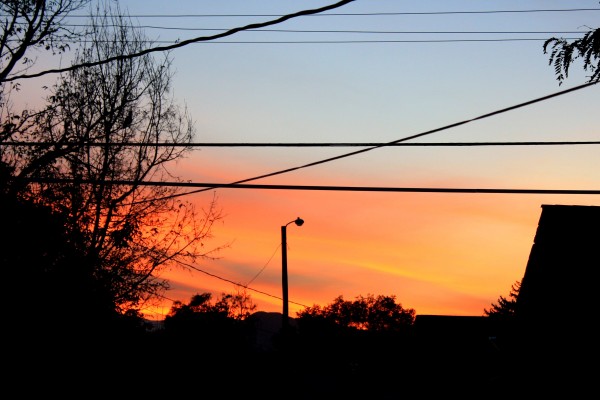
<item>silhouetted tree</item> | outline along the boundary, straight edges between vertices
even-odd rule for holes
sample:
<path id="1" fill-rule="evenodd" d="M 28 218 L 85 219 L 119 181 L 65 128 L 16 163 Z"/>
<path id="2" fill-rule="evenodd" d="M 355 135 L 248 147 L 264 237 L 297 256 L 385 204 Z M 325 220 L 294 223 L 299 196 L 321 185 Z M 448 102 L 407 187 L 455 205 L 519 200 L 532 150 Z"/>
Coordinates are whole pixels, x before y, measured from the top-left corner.
<path id="1" fill-rule="evenodd" d="M 215 305 L 227 310 L 228 317 L 238 320 L 245 320 L 257 309 L 257 305 L 253 303 L 251 297 L 246 290 L 238 287 L 235 293 L 230 293 L 228 294 L 222 293 L 221 297 Z"/>
<path id="2" fill-rule="evenodd" d="M 310 368 L 315 371 L 315 377 L 324 374 L 329 376 L 326 386 L 330 386 L 331 393 L 344 394 L 349 396 L 370 395 L 377 397 L 378 390 L 390 390 L 387 384 L 396 380 L 411 363 L 412 330 L 415 318 L 415 309 L 404 308 L 395 300 L 395 296 L 374 295 L 370 294 L 366 296 L 358 296 L 352 301 L 344 300 L 343 296 L 339 296 L 330 304 L 323 306 L 315 305 L 298 312 L 297 317 L 298 331 L 295 339 L 294 360 L 300 368 Z M 376 387 L 368 382 L 379 382 Z"/>
<path id="3" fill-rule="evenodd" d="M 252 302 L 251 296 L 244 291 L 238 291 L 233 294 L 222 293 L 216 301 L 212 302 L 212 294 L 208 292 L 192 296 L 188 304 L 178 301 L 174 301 L 172 306 L 165 319 L 165 327 L 171 325 L 177 321 L 182 321 L 186 322 L 196 318 L 205 318 L 206 316 L 220 318 L 224 318 L 241 321 L 247 319 L 257 306 Z"/>
<path id="4" fill-rule="evenodd" d="M 3 238 L 0 242 L 0 260 L 5 284 L 2 297 L 5 304 L 14 304 L 4 313 L 4 337 L 16 351 L 7 352 L 17 357 L 12 361 L 21 362 L 62 357 L 65 363 L 68 356 L 88 357 L 92 358 L 100 352 L 114 352 L 117 346 L 138 341 L 148 330 L 141 315 L 133 312 L 122 314 L 115 309 L 112 288 L 95 277 L 94 262 L 87 256 L 81 242 L 81 236 L 65 228 L 66 220 L 64 215 L 53 211 L 51 207 L 6 195 L 0 191 L 0 212 L 2 216 Z"/>
<path id="5" fill-rule="evenodd" d="M 600 27 L 587 32 L 582 38 L 570 41 L 562 38 L 557 38 L 553 37 L 545 41 L 543 48 L 546 55 L 550 50 L 550 57 L 549 64 L 554 66 L 555 73 L 560 86 L 568 77 L 569 70 L 572 64 L 578 59 L 583 60 L 583 69 L 590 72 L 589 82 L 600 81 Z"/>
<path id="6" fill-rule="evenodd" d="M 170 93 L 171 74 L 168 53 L 158 60 L 148 55 L 66 72 L 52 89 L 47 109 L 33 117 L 36 122 L 23 131 L 11 133 L 11 141 L 36 141 L 37 146 L 12 146 L 4 150 L 2 157 L 13 176 L 5 184 L 12 195 L 31 199 L 47 205 L 66 216 L 65 229 L 80 236 L 80 248 L 94 268 L 94 277 L 110 290 L 115 309 L 122 312 L 140 307 L 144 302 L 154 299 L 168 287 L 168 281 L 159 278 L 159 271 L 170 266 L 185 268 L 199 258 L 210 258 L 219 248 L 206 249 L 203 244 L 210 238 L 213 224 L 222 218 L 214 200 L 199 214 L 192 203 L 179 199 L 182 188 L 168 185 L 151 187 L 143 183 L 149 180 L 160 182 L 175 180 L 168 169 L 169 164 L 183 157 L 194 134 L 193 122 L 185 110 L 174 103 Z M 148 45 L 141 31 L 134 29 L 116 3 L 115 9 L 107 2 L 92 15 L 87 44 L 75 52 L 75 63 L 83 63 L 138 51 Z"/>
<path id="7" fill-rule="evenodd" d="M 40 55 L 61 55 L 68 51 L 71 42 L 85 35 L 85 31 L 78 26 L 68 26 L 63 19 L 73 12 L 84 8 L 91 0 L 61 0 L 47 1 L 25 0 L 8 0 L 0 2 L 0 24 L 3 28 L 0 32 L 0 141 L 10 140 L 13 133 L 25 131 L 27 127 L 33 123 L 32 116 L 35 112 L 28 110 L 13 110 L 11 102 L 11 94 L 17 94 L 21 86 L 19 81 L 5 82 L 11 75 L 24 73 L 32 68 Z M 0 157 L 4 151 L 0 146 Z"/>
<path id="8" fill-rule="evenodd" d="M 158 181 L 173 180 L 166 165 L 183 156 L 193 136 L 193 124 L 186 111 L 175 104 L 170 96 L 170 59 L 165 47 L 151 48 L 152 43 L 124 17 L 116 2 L 101 2 L 88 25 L 81 29 L 64 23 L 64 18 L 88 4 L 89 0 L 69 0 L 45 1 L 26 0 L 2 2 L 0 20 L 5 28 L 0 37 L 0 140 L 13 143 L 0 148 L 0 161 L 4 170 L 2 187 L 17 198 L 32 199 L 50 205 L 54 210 L 68 215 L 65 226 L 73 232 L 80 232 L 88 260 L 93 260 L 95 277 L 111 288 L 115 307 L 122 311 L 134 308 L 168 288 L 168 282 L 159 278 L 159 270 L 171 264 L 184 268 L 198 258 L 211 258 L 219 248 L 208 250 L 201 247 L 210 236 L 213 224 L 222 218 L 214 199 L 200 216 L 189 202 L 179 200 L 180 189 L 167 185 L 157 185 L 150 189 L 141 183 L 150 180 Z M 40 48 L 57 53 L 67 51 L 70 41 L 85 34 L 76 52 L 71 68 L 58 68 L 63 74 L 48 96 L 49 107 L 42 111 L 26 110 L 14 113 L 6 99 L 10 92 L 5 83 L 18 87 L 18 80 L 58 71 L 52 70 L 23 75 L 35 62 L 34 52 Z M 299 12 L 260 24 L 265 26 L 339 7 L 351 1 L 340 1 L 333 5 Z M 232 35 L 256 25 L 233 29 L 221 35 Z M 149 53 L 158 53 L 163 59 L 155 58 Z"/>
<path id="9" fill-rule="evenodd" d="M 8 272 L 6 299 L 13 305 L 5 329 L 14 333 L 8 343 L 14 347 L 15 363 L 5 360 L 17 374 L 30 376 L 49 396 L 52 392 L 45 383 L 57 384 L 61 395 L 74 384 L 122 390 L 125 376 L 137 390 L 140 382 L 132 372 L 140 370 L 148 378 L 143 360 L 153 361 L 154 354 L 138 334 L 147 328 L 137 307 L 169 286 L 159 276 L 159 270 L 171 264 L 186 268 L 186 262 L 210 256 L 219 248 L 202 249 L 214 223 L 222 218 L 213 200 L 200 216 L 189 203 L 178 200 L 181 190 L 159 185 L 150 190 L 142 182 L 174 180 L 166 166 L 184 155 L 194 134 L 192 118 L 172 101 L 169 54 L 161 47 L 151 50 L 161 57 L 150 56 L 149 42 L 119 9 L 101 8 L 80 32 L 75 25 L 65 23 L 65 17 L 89 4 L 90 0 L 7 0 L 0 3 L 0 142 L 11 142 L 0 146 L 0 213 L 4 213 L 1 264 Z M 69 43 L 83 44 L 76 50 L 72 68 L 58 68 L 64 73 L 50 91 L 46 110 L 12 110 L 10 94 L 18 94 L 19 80 L 58 71 L 54 69 L 25 75 L 34 65 L 40 49 L 56 54 L 69 50 Z M 216 350 L 220 344 L 234 349 L 233 341 L 225 340 L 237 330 L 225 329 L 229 323 L 241 323 L 252 309 L 248 297 L 240 293 L 220 300 L 218 307 L 232 311 L 223 321 L 221 312 L 208 312 L 223 324 L 215 341 L 207 340 L 202 348 Z M 263 25 L 275 24 L 313 11 L 278 18 Z M 103 371 L 101 380 L 88 368 L 96 363 L 95 372 Z M 65 358 L 66 345 L 73 351 L 74 358 Z M 351 2 L 342 0 L 324 11 Z M 227 35 L 250 28 L 231 29 Z M 138 359 L 145 351 L 153 356 Z M 85 34 L 85 40 L 72 41 Z M 34 354 L 42 348 L 46 353 Z M 191 343 L 180 341 L 182 347 Z"/>
<path id="10" fill-rule="evenodd" d="M 174 301 L 170 310 L 165 319 L 164 325 L 165 329 L 173 331 L 178 329 L 182 332 L 188 332 L 200 328 L 204 329 L 212 323 L 213 324 L 217 321 L 226 321 L 228 318 L 228 311 L 222 302 L 212 303 L 212 296 L 211 292 L 193 295 L 188 304 L 178 301 Z"/>
<path id="11" fill-rule="evenodd" d="M 484 315 L 494 318 L 507 318 L 514 317 L 516 309 L 516 304 L 521 285 L 521 281 L 516 281 L 511 287 L 510 293 L 508 298 L 500 295 L 496 303 L 492 303 L 490 309 L 484 309 Z"/>
<path id="12" fill-rule="evenodd" d="M 370 294 L 365 297 L 361 295 L 356 297 L 355 301 L 345 301 L 342 296 L 337 297 L 332 303 L 323 307 L 316 305 L 297 312 L 298 323 L 306 323 L 311 320 L 322 321 L 327 321 L 338 326 L 352 328 L 365 331 L 382 332 L 398 332 L 405 331 L 411 327 L 415 318 L 415 309 L 404 309 L 401 304 L 397 304 L 394 296 L 375 295 Z"/>
<path id="13" fill-rule="evenodd" d="M 236 301 L 246 303 L 245 309 L 252 309 L 250 296 L 238 297 L 235 301 L 236 295 L 222 293 L 217 300 L 213 301 L 211 292 L 193 295 L 188 304 L 176 300 L 164 320 L 164 332 L 165 344 L 174 351 L 184 349 L 189 353 L 219 356 L 251 350 L 253 337 L 253 333 L 251 323 L 246 323 L 246 313 L 239 314 Z"/>
<path id="14" fill-rule="evenodd" d="M 483 312 L 488 318 L 488 324 L 490 335 L 489 340 L 495 350 L 487 360 L 493 362 L 488 367 L 492 376 L 498 380 L 509 379 L 513 379 L 517 370 L 522 367 L 514 360 L 522 359 L 524 354 L 519 348 L 519 322 L 517 312 L 517 301 L 521 286 L 521 279 L 513 283 L 508 297 L 500 295 L 497 301 L 491 304 L 490 308 L 484 308 Z"/>
<path id="15" fill-rule="evenodd" d="M 31 67 L 36 57 L 27 55 L 33 50 L 45 50 L 57 54 L 65 52 L 68 47 L 68 42 L 81 35 L 81 32 L 76 32 L 77 27 L 65 25 L 63 20 L 69 14 L 86 6 L 91 0 L 57 0 L 49 1 L 27 0 L 8 0 L 0 2 L 0 20 L 3 28 L 0 34 L 0 83 L 4 81 L 11 73 L 15 72 L 19 73 Z M 20 68 L 16 72 L 15 68 Z"/>
<path id="16" fill-rule="evenodd" d="M 366 296 L 357 296 L 354 301 L 344 300 L 343 296 L 339 296 L 330 304 L 322 307 L 318 305 L 306 308 L 297 313 L 298 337 L 303 344 L 304 348 L 320 349 L 327 352 L 340 353 L 340 357 L 351 356 L 362 357 L 363 353 L 377 353 L 389 345 L 387 352 L 405 344 L 403 340 L 411 335 L 415 317 L 415 309 L 404 309 L 401 304 L 397 304 L 394 296 L 375 295 L 370 294 Z"/>

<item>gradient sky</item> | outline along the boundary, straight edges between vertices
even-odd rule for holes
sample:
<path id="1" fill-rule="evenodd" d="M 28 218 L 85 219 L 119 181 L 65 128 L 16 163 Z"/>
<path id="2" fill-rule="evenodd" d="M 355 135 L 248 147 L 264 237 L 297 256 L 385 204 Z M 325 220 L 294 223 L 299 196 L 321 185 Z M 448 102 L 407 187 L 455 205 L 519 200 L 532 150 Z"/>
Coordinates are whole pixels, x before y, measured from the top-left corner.
<path id="1" fill-rule="evenodd" d="M 185 104 L 196 123 L 196 142 L 256 143 L 315 142 L 390 142 L 457 123 L 583 84 L 587 80 L 580 63 L 575 64 L 568 80 L 560 87 L 542 47 L 546 37 L 579 37 L 600 22 L 600 6 L 597 0 L 543 1 L 447 1 L 359 0 L 328 13 L 363 15 L 303 16 L 266 29 L 276 30 L 363 31 L 358 33 L 243 32 L 217 41 L 190 45 L 173 51 L 174 93 L 180 104 Z M 369 294 L 395 296 L 397 303 L 420 314 L 479 315 L 523 277 L 543 204 L 600 205 L 600 198 L 591 195 L 469 194 L 242 189 L 228 188 L 188 195 L 187 199 L 205 208 L 215 194 L 226 218 L 216 225 L 207 247 L 230 244 L 215 261 L 200 261 L 190 271 L 167 271 L 172 288 L 154 318 L 167 313 L 174 299 L 186 302 L 196 293 L 234 293 L 237 283 L 246 287 L 259 311 L 282 311 L 280 227 L 300 216 L 304 226 L 287 226 L 290 317 L 305 306 L 329 304 L 340 295 L 349 300 Z M 251 182 L 261 184 L 375 187 L 501 189 L 600 189 L 600 159 L 597 145 L 549 146 L 384 147 L 312 167 Z M 598 106 L 600 88 L 596 85 L 505 113 L 444 130 L 406 142 L 600 141 Z M 279 15 L 336 3 L 332 1 L 271 1 L 125 0 L 118 3 L 142 25 L 158 27 L 145 30 L 150 38 L 162 41 L 212 35 L 222 30 L 275 19 Z M 361 149 L 357 147 L 294 148 L 290 147 L 200 147 L 174 168 L 179 175 L 194 182 L 229 183 L 303 165 Z M 421 32 L 417 33 L 365 33 L 374 31 Z M 586 8 L 596 11 L 547 11 Z"/>

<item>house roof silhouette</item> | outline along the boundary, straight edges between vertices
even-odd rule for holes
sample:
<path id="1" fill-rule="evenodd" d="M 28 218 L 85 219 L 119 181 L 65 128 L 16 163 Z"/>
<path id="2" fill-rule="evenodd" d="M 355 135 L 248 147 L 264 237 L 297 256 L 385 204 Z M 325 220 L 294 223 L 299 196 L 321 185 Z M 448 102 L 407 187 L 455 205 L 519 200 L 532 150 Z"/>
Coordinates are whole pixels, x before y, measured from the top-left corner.
<path id="1" fill-rule="evenodd" d="M 594 314 L 598 309 L 598 274 L 600 270 L 600 206 L 562 205 L 542 205 L 542 210 L 534 240 L 517 299 L 516 312 L 520 320 L 530 323 L 529 329 L 537 328 L 542 329 L 551 328 L 556 330 L 557 320 L 561 318 L 568 322 L 573 327 L 585 323 L 586 317 Z"/>
<path id="2" fill-rule="evenodd" d="M 541 391 L 554 395 L 569 392 L 569 397 L 578 397 L 572 391 L 588 392 L 594 388 L 597 381 L 595 369 L 589 367 L 589 363 L 598 351 L 596 322 L 599 303 L 597 278 L 600 267 L 600 207 L 575 205 L 542 205 L 542 210 L 531 250 L 516 302 L 513 351 L 509 357 L 512 374 L 509 379 L 519 387 L 523 386 L 539 396 Z"/>
<path id="3" fill-rule="evenodd" d="M 597 383 L 597 369 L 587 365 L 595 360 L 598 349 L 596 321 L 600 303 L 597 277 L 600 271 L 600 206 L 564 205 L 543 204 L 537 228 L 517 298 L 514 319 L 493 319 L 481 316 L 461 316 L 417 315 L 415 320 L 417 355 L 415 359 L 416 379 L 424 377 L 418 386 L 433 390 L 429 377 L 434 377 L 435 385 L 457 392 L 508 398 L 515 395 L 515 388 L 522 395 L 542 396 L 569 393 L 568 397 L 581 397 L 574 394 L 594 390 Z"/>

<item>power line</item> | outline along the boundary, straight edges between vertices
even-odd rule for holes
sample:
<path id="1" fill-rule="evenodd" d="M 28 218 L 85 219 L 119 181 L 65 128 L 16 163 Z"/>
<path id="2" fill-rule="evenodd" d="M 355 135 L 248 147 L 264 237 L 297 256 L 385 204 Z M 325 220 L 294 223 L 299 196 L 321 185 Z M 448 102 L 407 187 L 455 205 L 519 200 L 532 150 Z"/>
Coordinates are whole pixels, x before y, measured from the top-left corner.
<path id="1" fill-rule="evenodd" d="M 157 143 L 139 142 L 70 142 L 64 143 L 25 141 L 0 141 L 0 145 L 9 146 L 51 147 L 57 145 L 62 147 L 73 146 L 110 147 L 372 147 L 376 146 L 397 147 L 468 147 L 491 146 L 554 146 L 577 145 L 599 145 L 600 141 L 521 141 L 499 142 L 413 142 L 408 143 L 404 142 L 391 143 L 381 142 L 293 142 L 287 143 L 281 142 L 277 143 L 269 142 L 243 143 L 211 142 L 175 143 L 161 142 Z"/>
<path id="2" fill-rule="evenodd" d="M 324 159 L 295 167 L 285 169 L 262 175 L 233 182 L 235 184 L 243 183 L 278 175 L 293 171 L 318 165 L 355 155 L 383 147 L 424 136 L 466 124 L 474 121 L 483 119 L 543 101 L 597 84 L 599 81 L 593 81 L 568 89 L 522 103 L 498 110 L 473 118 L 434 129 L 386 143 L 347 153 L 337 156 Z M 173 197 L 178 196 L 205 191 L 210 189 L 200 189 L 182 194 L 172 195 Z"/>
<path id="3" fill-rule="evenodd" d="M 267 296 L 282 300 L 282 298 L 278 296 L 274 295 L 255 289 L 251 288 L 246 285 L 230 280 L 208 272 L 189 264 L 177 260 L 178 263 L 183 265 L 194 270 L 210 276 L 223 281 L 234 284 L 234 285 L 239 286 L 252 291 L 263 294 Z M 297 302 L 289 301 L 291 303 L 305 307 L 309 307 L 308 306 Z"/>
<path id="4" fill-rule="evenodd" d="M 535 41 L 545 41 L 549 38 L 501 38 L 499 39 L 448 39 L 400 40 L 317 40 L 306 40 L 284 41 L 220 41 L 196 43 L 195 44 L 211 45 L 226 44 L 346 44 L 393 43 L 443 43 L 476 42 L 512 42 Z M 580 38 L 563 38 L 566 40 L 576 40 Z"/>
<path id="5" fill-rule="evenodd" d="M 415 34 L 423 34 L 430 35 L 434 34 L 447 35 L 461 34 L 465 35 L 482 34 L 512 34 L 510 35 L 523 34 L 529 35 L 536 34 L 550 35 L 573 34 L 583 34 L 586 32 L 578 31 L 406 31 L 358 30 L 350 30 L 330 29 L 326 30 L 318 29 L 254 29 L 247 32 L 266 33 L 316 33 L 320 34 L 327 33 L 368 34 L 398 35 Z M 175 26 L 135 25 L 135 28 L 162 30 L 187 31 L 215 31 L 219 32 L 226 31 L 230 28 L 198 28 Z M 90 25 L 84 24 L 64 24 L 61 26 L 72 27 L 87 27 Z M 130 27 L 125 25 L 111 24 L 107 24 L 106 27 L 121 28 Z M 77 43 L 77 40 L 72 40 L 71 43 Z M 154 43 L 157 41 L 147 40 Z"/>
<path id="6" fill-rule="evenodd" d="M 314 29 L 254 29 L 247 32 L 292 33 L 340 33 L 363 34 L 542 34 L 546 35 L 569 34 L 581 34 L 586 33 L 581 31 L 401 31 L 361 30 L 346 30 L 330 29 L 326 30 Z M 190 31 L 225 31 L 230 28 L 196 28 L 176 26 L 136 25 L 133 27 L 137 28 L 163 30 Z M 117 28 L 128 28 L 130 25 L 107 24 L 102 26 Z M 60 26 L 73 27 L 87 27 L 90 25 L 84 24 L 69 24 L 67 23 Z M 21 25 L 26 26 L 23 22 Z"/>
<path id="7" fill-rule="evenodd" d="M 396 43 L 450 43 L 473 42 L 511 42 L 534 41 L 545 41 L 549 38 L 501 38 L 497 39 L 436 39 L 392 40 L 302 40 L 280 41 L 269 40 L 257 41 L 234 41 L 228 40 L 224 41 L 196 42 L 190 44 L 207 45 L 232 44 L 343 44 Z M 176 40 L 168 41 L 151 41 L 151 43 L 164 44 L 176 44 L 181 42 Z M 580 39 L 580 37 L 566 37 L 565 40 L 575 40 Z M 91 43 L 88 41 L 73 41 L 70 43 Z"/>
<path id="8" fill-rule="evenodd" d="M 104 64 L 115 61 L 134 58 L 155 52 L 161 52 L 171 50 L 195 43 L 211 41 L 232 35 L 242 31 L 246 31 L 258 29 L 268 26 L 275 25 L 297 17 L 314 15 L 338 8 L 346 4 L 353 2 L 355 0 L 343 0 L 336 3 L 315 9 L 305 10 L 282 16 L 270 21 L 259 23 L 253 23 L 240 27 L 233 28 L 225 32 L 209 36 L 203 36 L 185 40 L 170 45 L 153 47 L 135 53 L 124 55 L 120 55 L 93 62 L 86 62 L 69 66 L 69 67 L 50 69 L 30 74 L 13 75 L 4 79 L 4 82 L 9 82 L 24 79 L 39 77 L 49 74 L 67 72 L 84 67 L 91 67 Z M 564 9 L 562 10 L 524 10 L 490 11 L 440 12 L 435 12 L 431 14 L 461 14 L 466 13 L 470 14 L 489 13 L 522 12 L 541 12 L 564 11 L 598 11 L 599 9 Z M 335 14 L 326 14 L 327 15 L 400 15 L 427 14 L 425 13 L 379 13 Z M 221 42 L 224 43 L 233 43 L 231 42 Z M 136 17 L 143 17 L 139 15 Z"/>
<path id="9" fill-rule="evenodd" d="M 252 279 L 250 279 L 246 285 L 243 286 L 246 287 L 252 283 L 264 270 L 268 265 L 279 249 L 281 245 L 282 244 L 278 244 L 278 245 L 273 253 L 269 259 L 258 272 L 254 275 Z"/>
<path id="10" fill-rule="evenodd" d="M 595 85 L 598 81 L 590 82 L 568 89 L 492 112 L 476 117 L 417 134 L 386 143 L 380 144 L 344 154 L 295 167 L 277 171 L 267 174 L 241 180 L 228 184 L 218 184 L 174 183 L 171 185 L 190 187 L 200 187 L 204 188 L 182 193 L 174 194 L 164 198 L 172 198 L 217 188 L 233 187 L 240 188 L 300 189 L 300 186 L 286 186 L 280 185 L 276 186 L 258 185 L 239 185 L 239 184 L 285 173 L 325 163 L 369 151 L 379 148 L 389 146 L 406 141 L 466 124 L 473 121 L 479 120 L 503 113 L 578 90 Z M 429 191 L 427 192 L 441 191 L 469 193 L 494 193 L 495 190 L 499 193 L 517 193 L 572 194 L 597 194 L 592 191 L 550 191 L 501 189 L 442 189 L 423 188 L 418 191 Z M 378 191 L 415 191 L 415 188 L 410 189 L 406 188 L 373 188 L 369 189 L 365 188 L 361 190 Z M 345 189 L 330 187 L 321 187 L 321 189 L 317 189 L 317 187 L 301 187 L 305 190 L 359 190 L 360 189 L 348 187 Z M 47 178 L 46 182 L 68 182 L 68 180 L 48 180 Z M 131 182 L 121 181 L 121 184 L 131 184 Z M 33 178 L 29 178 L 29 181 L 34 182 Z M 144 184 L 150 184 L 147 182 L 141 182 Z M 39 183 L 43 180 L 37 180 Z M 156 184 L 165 184 L 157 182 Z"/>
<path id="11" fill-rule="evenodd" d="M 532 13 L 555 12 L 570 12 L 593 11 L 600 11 L 600 8 L 574 8 L 572 9 L 540 9 L 518 10 L 498 10 L 476 11 L 443 11 L 421 12 L 383 12 L 361 13 L 323 13 L 315 16 L 327 17 L 330 16 L 383 16 L 406 15 L 435 15 L 458 14 L 487 14 L 510 13 Z M 203 18 L 234 17 L 280 17 L 282 14 L 144 14 L 124 15 L 110 14 L 110 16 L 117 17 L 150 18 Z M 68 16 L 74 18 L 89 18 L 89 15 L 74 14 Z"/>
<path id="12" fill-rule="evenodd" d="M 204 188 L 167 196 L 161 199 L 173 198 L 217 188 L 234 187 L 238 188 L 301 189 L 297 186 L 271 185 L 239 185 L 239 184 L 285 173 L 321 164 L 384 147 L 438 132 L 503 113 L 543 101 L 597 84 L 599 81 L 593 81 L 568 89 L 492 112 L 476 117 L 410 136 L 393 141 L 372 146 L 359 150 L 295 167 L 277 171 L 267 174 L 241 180 L 228 184 L 173 183 L 173 185 L 191 187 L 202 187 Z M 556 194 L 597 194 L 593 191 L 568 191 L 561 190 L 557 191 L 518 189 L 443 189 L 423 188 L 417 191 L 437 192 L 442 191 L 468 193 L 521 193 Z M 415 191 L 415 188 L 374 188 L 368 189 L 366 188 L 362 190 L 377 191 Z M 301 190 L 360 190 L 355 188 L 346 187 L 346 189 L 327 187 L 306 187 Z M 70 180 L 22 178 L 31 182 L 74 182 Z M 122 183 L 112 183 L 115 184 L 132 184 L 127 181 L 118 181 Z M 157 186 L 165 184 L 157 181 Z M 150 184 L 147 182 L 140 182 L 140 184 Z M 94 183 L 92 180 L 87 182 Z"/>
<path id="13" fill-rule="evenodd" d="M 363 34 L 543 34 L 547 35 L 566 34 L 580 34 L 586 32 L 578 31 L 389 31 L 357 30 L 315 30 L 287 29 L 255 29 L 248 32 L 293 33 L 340 33 Z M 135 25 L 136 28 L 167 30 L 190 31 L 226 31 L 228 28 L 198 28 L 176 27 L 157 26 L 145 25 Z M 80 27 L 87 27 L 87 25 L 73 25 L 65 24 L 65 26 Z M 125 27 L 120 25 L 107 25 L 111 27 Z"/>
<path id="14" fill-rule="evenodd" d="M 182 41 L 172 45 L 166 46 L 159 46 L 143 50 L 135 53 L 124 55 L 120 55 L 92 62 L 86 62 L 69 66 L 70 67 L 52 69 L 41 71 L 37 73 L 17 75 L 5 78 L 2 82 L 9 82 L 17 80 L 38 77 L 53 73 L 59 73 L 71 71 L 83 67 L 91 67 L 106 64 L 115 61 L 129 59 L 146 55 L 155 52 L 163 52 L 186 46 L 193 43 L 204 41 L 209 41 L 232 35 L 242 31 L 260 28 L 278 24 L 297 17 L 305 16 L 326 11 L 337 8 L 354 1 L 355 0 L 343 0 L 336 3 L 315 9 L 304 10 L 282 16 L 273 20 L 259 23 L 253 23 L 240 27 L 233 28 L 225 32 L 210 36 L 198 37 Z"/>
<path id="15" fill-rule="evenodd" d="M 273 254 L 267 263 L 254 278 L 245 285 L 222 277 L 199 268 L 193 265 L 183 262 L 179 260 L 174 260 L 178 263 L 186 267 L 196 271 L 220 280 L 230 283 L 248 290 L 268 296 L 279 300 L 283 300 L 281 297 L 262 291 L 249 287 L 250 283 L 263 271 L 266 266 L 271 260 L 275 253 Z M 176 300 L 170 298 L 165 295 L 161 294 L 156 294 L 156 296 L 175 303 Z M 305 307 L 310 307 L 304 304 L 292 301 L 288 302 Z M 278 248 L 274 251 L 276 252 Z"/>
<path id="16" fill-rule="evenodd" d="M 287 41 L 265 40 L 260 41 L 256 40 L 252 41 L 248 40 L 244 41 L 232 41 L 230 40 L 222 41 L 198 42 L 190 44 L 207 45 L 232 44 L 362 44 L 377 43 L 381 44 L 388 43 L 452 43 L 485 42 L 504 42 L 545 41 L 549 39 L 547 38 L 508 38 L 486 39 L 421 39 L 403 40 L 399 39 L 395 40 L 293 40 Z M 117 41 L 99 41 L 73 40 L 68 42 L 74 44 L 105 43 L 117 43 Z M 157 44 L 176 44 L 181 42 L 178 40 L 166 40 L 150 41 L 146 43 Z M 576 40 L 581 39 L 581 37 L 564 37 L 563 40 Z"/>
<path id="17" fill-rule="evenodd" d="M 87 184 L 120 185 L 132 185 L 158 187 L 198 187 L 210 189 L 224 188 L 245 189 L 297 190 L 328 191 L 385 192 L 410 192 L 433 193 L 463 193 L 486 194 L 567 194 L 590 195 L 600 194 L 600 190 L 566 189 L 518 189 L 496 188 L 430 188 L 408 187 L 374 187 L 362 186 L 298 185 L 256 184 L 228 183 L 180 182 L 156 181 L 106 180 L 79 179 L 41 178 L 30 177 L 32 178 L 19 178 L 27 182 L 56 184 L 65 183 Z"/>
<path id="18" fill-rule="evenodd" d="M 245 285 L 222 277 L 199 268 L 193 265 L 183 262 L 179 260 L 174 260 L 178 263 L 184 266 L 196 271 L 207 275 L 220 280 L 230 283 L 248 290 L 268 296 L 279 300 L 283 300 L 281 297 L 262 291 L 249 287 L 250 283 L 261 273 L 276 253 L 273 254 L 267 263 L 253 279 Z M 175 302 L 175 300 L 168 297 L 164 295 L 157 294 L 157 296 L 170 301 Z M 304 304 L 296 302 L 290 300 L 287 302 L 306 307 L 310 307 Z M 274 251 L 276 252 L 278 248 Z"/>

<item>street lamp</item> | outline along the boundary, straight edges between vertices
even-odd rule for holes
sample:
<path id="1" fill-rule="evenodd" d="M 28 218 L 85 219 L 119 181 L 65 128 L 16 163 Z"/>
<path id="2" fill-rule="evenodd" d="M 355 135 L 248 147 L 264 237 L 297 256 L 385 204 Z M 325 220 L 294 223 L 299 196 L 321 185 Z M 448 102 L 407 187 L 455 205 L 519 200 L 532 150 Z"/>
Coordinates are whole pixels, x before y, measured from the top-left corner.
<path id="1" fill-rule="evenodd" d="M 282 330 L 285 335 L 286 332 L 289 325 L 289 318 L 288 295 L 288 288 L 287 265 L 287 240 L 286 229 L 288 224 L 294 223 L 298 226 L 303 226 L 304 220 L 299 217 L 294 220 L 289 222 L 281 227 L 282 265 L 282 281 L 283 303 Z"/>

